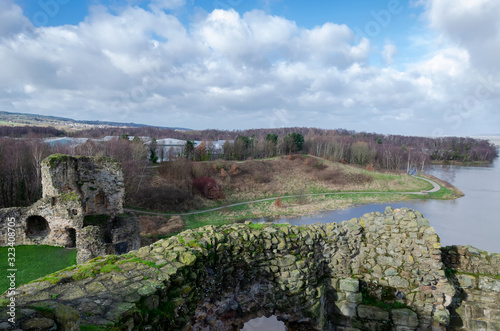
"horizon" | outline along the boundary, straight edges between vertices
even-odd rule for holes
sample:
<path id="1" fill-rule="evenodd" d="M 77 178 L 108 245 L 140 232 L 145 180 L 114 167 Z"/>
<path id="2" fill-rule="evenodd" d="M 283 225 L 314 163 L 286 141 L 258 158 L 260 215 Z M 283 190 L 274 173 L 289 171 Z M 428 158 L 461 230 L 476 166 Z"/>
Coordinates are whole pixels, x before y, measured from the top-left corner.
<path id="1" fill-rule="evenodd" d="M 500 13 L 500 4 L 492 0 L 474 2 L 443 0 L 331 2 L 255 1 L 242 0 L 199 2 L 180 0 L 131 0 L 125 1 L 85 0 L 32 2 L 25 0 L 5 0 L 0 5 L 0 56 L 5 68 L 0 74 L 0 109 L 4 111 L 71 118 L 77 120 L 96 120 L 195 129 L 247 130 L 252 128 L 311 127 L 327 129 L 342 128 L 349 130 L 426 137 L 499 135 L 500 114 L 494 111 L 500 104 L 500 65 L 495 57 L 500 50 L 500 26 L 496 19 Z"/>

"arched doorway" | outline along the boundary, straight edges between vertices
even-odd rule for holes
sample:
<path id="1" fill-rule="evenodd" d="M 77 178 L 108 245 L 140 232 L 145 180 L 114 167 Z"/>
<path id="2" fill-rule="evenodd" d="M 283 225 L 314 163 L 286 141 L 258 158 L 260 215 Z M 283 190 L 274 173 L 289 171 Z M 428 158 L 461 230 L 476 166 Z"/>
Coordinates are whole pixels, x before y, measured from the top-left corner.
<path id="1" fill-rule="evenodd" d="M 27 221 L 26 236 L 29 237 L 44 237 L 50 234 L 50 228 L 48 223 L 46 219 L 41 216 L 35 215 L 28 217 Z"/>
<path id="2" fill-rule="evenodd" d="M 66 228 L 66 230 L 68 234 L 68 239 L 66 247 L 69 248 L 75 248 L 76 246 L 76 230 L 73 228 Z"/>

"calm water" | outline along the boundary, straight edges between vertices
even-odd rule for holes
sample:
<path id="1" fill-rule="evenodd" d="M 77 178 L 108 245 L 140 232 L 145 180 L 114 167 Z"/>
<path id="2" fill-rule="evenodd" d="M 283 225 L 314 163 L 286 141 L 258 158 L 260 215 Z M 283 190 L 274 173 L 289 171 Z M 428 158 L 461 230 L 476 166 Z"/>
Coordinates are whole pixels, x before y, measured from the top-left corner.
<path id="1" fill-rule="evenodd" d="M 246 323 L 241 331 L 285 331 L 286 329 L 284 322 L 278 321 L 276 316 L 272 316 L 268 318 L 266 317 L 256 318 Z"/>
<path id="2" fill-rule="evenodd" d="M 338 222 L 361 216 L 366 213 L 376 211 L 383 212 L 386 206 L 389 205 L 394 208 L 409 207 L 421 212 L 430 222 L 440 237 L 443 246 L 455 244 L 460 245 L 469 245 L 491 252 L 500 253 L 500 161 L 498 157 L 493 164 L 481 166 L 432 166 L 427 172 L 454 185 L 463 191 L 465 196 L 455 200 L 411 200 L 406 202 L 363 205 L 342 210 L 327 212 L 311 216 L 291 219 L 282 218 L 274 221 L 278 223 L 289 223 L 293 225 Z"/>

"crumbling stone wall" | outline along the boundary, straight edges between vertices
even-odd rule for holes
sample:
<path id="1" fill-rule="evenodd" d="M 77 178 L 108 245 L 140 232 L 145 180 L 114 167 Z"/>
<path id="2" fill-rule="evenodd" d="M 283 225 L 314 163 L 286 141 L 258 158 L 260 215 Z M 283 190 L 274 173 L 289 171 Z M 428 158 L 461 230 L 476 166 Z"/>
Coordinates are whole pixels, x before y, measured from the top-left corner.
<path id="1" fill-rule="evenodd" d="M 77 259 L 80 264 L 91 258 L 104 254 L 122 253 L 140 247 L 138 223 L 133 215 L 127 215 L 123 213 L 123 202 L 124 192 L 123 175 L 119 163 L 108 158 L 82 157 L 72 157 L 65 155 L 55 154 L 42 161 L 41 168 L 43 194 L 41 199 L 29 207 L 0 209 L 0 245 L 6 245 L 8 236 L 6 222 L 9 217 L 14 218 L 16 226 L 15 245 L 35 245 L 39 244 L 68 247 L 78 247 Z M 92 232 L 93 236 L 88 236 L 87 232 Z M 94 227 L 92 231 L 86 227 Z M 102 242 L 99 246 L 96 242 Z"/>
<path id="2" fill-rule="evenodd" d="M 500 254 L 491 254 L 470 246 L 450 246 L 443 248 L 443 262 L 447 268 L 447 272 L 457 290 L 457 294 L 453 299 L 452 305 L 450 306 L 451 316 L 450 330 L 500 330 Z"/>
<path id="3" fill-rule="evenodd" d="M 454 287 L 448 281 L 441 259 L 439 240 L 429 223 L 420 213 L 408 209 L 394 210 L 388 208 L 384 214 L 372 213 L 348 222 L 304 226 L 235 224 L 219 227 L 210 226 L 188 231 L 124 255 L 98 258 L 87 263 L 48 276 L 39 281 L 19 287 L 17 305 L 31 309 L 30 314 L 18 318 L 16 327 L 23 327 L 35 319 L 44 319 L 61 329 L 72 329 L 68 326 L 88 325 L 111 326 L 125 330 L 135 329 L 180 330 L 188 327 L 192 330 L 232 330 L 239 327 L 251 316 L 275 314 L 292 330 L 305 329 L 414 330 L 445 329 L 449 321 L 448 307 L 455 295 Z M 71 318 L 58 318 L 60 309 L 71 312 Z"/>

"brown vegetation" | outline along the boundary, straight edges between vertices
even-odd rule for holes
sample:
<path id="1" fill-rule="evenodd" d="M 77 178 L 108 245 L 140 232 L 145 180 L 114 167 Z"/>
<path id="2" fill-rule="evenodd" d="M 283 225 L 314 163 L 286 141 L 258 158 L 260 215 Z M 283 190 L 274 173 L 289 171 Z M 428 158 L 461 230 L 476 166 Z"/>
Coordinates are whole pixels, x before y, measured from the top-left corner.
<path id="1" fill-rule="evenodd" d="M 205 198 L 215 200 L 220 200 L 226 198 L 221 188 L 213 178 L 209 177 L 201 177 L 197 178 L 193 181 L 193 188 L 199 191 Z"/>
<path id="2" fill-rule="evenodd" d="M 282 206 L 282 201 L 281 197 L 278 197 L 274 203 L 274 204 L 277 208 L 281 208 Z"/>
<path id="3" fill-rule="evenodd" d="M 160 236 L 164 236 L 179 232 L 184 229 L 184 224 L 180 216 L 172 216 L 169 220 L 161 216 L 143 216 L 138 217 L 141 229 L 141 246 L 145 246 L 157 241 Z"/>

